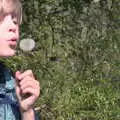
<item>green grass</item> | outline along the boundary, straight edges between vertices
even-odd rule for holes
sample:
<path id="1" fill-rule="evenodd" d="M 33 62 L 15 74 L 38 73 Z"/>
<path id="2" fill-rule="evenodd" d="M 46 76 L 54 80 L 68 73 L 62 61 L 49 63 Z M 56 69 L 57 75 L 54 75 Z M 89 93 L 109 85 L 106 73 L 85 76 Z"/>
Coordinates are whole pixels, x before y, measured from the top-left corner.
<path id="1" fill-rule="evenodd" d="M 89 80 L 89 82 L 87 81 L 76 80 L 78 81 L 74 82 L 74 80 L 57 79 L 54 81 L 45 81 L 49 83 L 47 84 L 42 86 L 42 91 L 41 96 L 37 104 L 37 106 L 44 106 L 43 108 L 41 107 L 40 114 L 43 120 L 49 120 L 47 119 L 56 120 L 119 120 L 120 118 L 120 98 L 119 96 L 120 90 L 116 88 L 117 84 L 116 86 L 109 82 L 102 82 L 107 80 L 101 80 L 101 82 L 96 84 L 93 80 L 93 82 Z"/>
<path id="2" fill-rule="evenodd" d="M 94 74 L 91 74 L 91 70 L 89 74 L 90 75 L 84 73 L 84 80 L 79 74 L 79 72 L 72 71 L 67 64 L 63 64 L 62 62 L 56 63 L 50 63 L 45 65 L 47 66 L 41 66 L 38 61 L 34 66 L 33 61 L 34 60 L 32 60 L 28 62 L 26 58 L 25 63 L 23 68 L 32 68 L 34 71 L 38 80 L 40 81 L 41 87 L 41 94 L 35 105 L 35 107 L 40 107 L 38 114 L 40 115 L 41 119 L 42 120 L 120 120 L 120 82 L 118 78 L 119 78 L 119 65 L 114 65 L 113 69 L 107 75 L 108 77 L 104 76 L 100 77 L 99 76 L 103 74 L 97 70 Z M 18 62 L 18 65 L 17 63 L 14 70 L 14 65 L 9 63 L 14 62 L 9 60 L 8 64 L 12 65 L 13 67 L 14 71 L 19 68 L 19 61 L 21 61 L 21 59 L 15 57 L 13 60 Z M 41 67 L 43 68 L 41 69 L 37 69 Z"/>

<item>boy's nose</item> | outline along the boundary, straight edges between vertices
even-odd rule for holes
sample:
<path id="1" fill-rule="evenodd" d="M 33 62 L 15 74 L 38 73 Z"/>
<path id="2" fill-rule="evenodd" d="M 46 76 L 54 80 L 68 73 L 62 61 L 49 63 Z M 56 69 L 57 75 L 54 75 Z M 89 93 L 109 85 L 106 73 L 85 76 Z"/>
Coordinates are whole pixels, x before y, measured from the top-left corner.
<path id="1" fill-rule="evenodd" d="M 14 24 L 13 20 L 10 20 L 9 23 L 9 27 L 8 28 L 9 32 L 16 32 L 16 28 L 17 29 L 15 24 Z"/>
<path id="2" fill-rule="evenodd" d="M 16 32 L 16 28 L 12 28 L 14 27 L 10 28 L 9 27 L 9 32 Z"/>
<path id="3" fill-rule="evenodd" d="M 11 32 L 16 32 L 17 28 L 15 23 L 14 22 L 14 21 L 11 16 L 8 16 L 8 20 L 7 18 L 8 22 L 8 31 Z"/>

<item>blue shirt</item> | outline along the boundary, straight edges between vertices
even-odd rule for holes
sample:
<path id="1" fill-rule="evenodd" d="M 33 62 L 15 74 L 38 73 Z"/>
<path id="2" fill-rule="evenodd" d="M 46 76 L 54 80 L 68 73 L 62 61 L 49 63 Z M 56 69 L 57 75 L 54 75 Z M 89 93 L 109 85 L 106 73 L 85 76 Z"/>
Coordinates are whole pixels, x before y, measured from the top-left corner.
<path id="1" fill-rule="evenodd" d="M 21 120 L 21 116 L 19 107 L 19 103 L 18 103 L 16 94 L 15 89 L 15 81 L 9 69 L 8 69 L 2 64 L 0 64 L 0 120 Z M 36 120 L 38 120 L 37 115 L 35 119 Z"/>

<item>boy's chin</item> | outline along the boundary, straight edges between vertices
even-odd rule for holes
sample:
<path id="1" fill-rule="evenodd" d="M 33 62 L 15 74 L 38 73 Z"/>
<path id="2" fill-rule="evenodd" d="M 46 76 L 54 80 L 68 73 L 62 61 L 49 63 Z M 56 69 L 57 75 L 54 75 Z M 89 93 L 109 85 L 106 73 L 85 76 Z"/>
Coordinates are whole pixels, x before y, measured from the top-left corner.
<path id="1" fill-rule="evenodd" d="M 11 51 L 6 52 L 8 51 L 1 53 L 0 52 L 0 56 L 3 57 L 7 58 L 8 57 L 14 56 L 16 52 L 16 50 L 9 50 Z"/>
<path id="2" fill-rule="evenodd" d="M 16 54 L 16 50 L 11 50 L 8 55 L 8 57 L 14 56 Z"/>

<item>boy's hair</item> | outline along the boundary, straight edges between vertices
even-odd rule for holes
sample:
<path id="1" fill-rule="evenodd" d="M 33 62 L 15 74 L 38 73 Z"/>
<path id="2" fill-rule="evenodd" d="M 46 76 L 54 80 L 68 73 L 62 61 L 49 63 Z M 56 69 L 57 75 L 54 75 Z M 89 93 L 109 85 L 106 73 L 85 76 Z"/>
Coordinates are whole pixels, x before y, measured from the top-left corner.
<path id="1" fill-rule="evenodd" d="M 10 13 L 11 13 L 13 18 L 15 17 L 17 19 L 17 23 L 20 25 L 22 21 L 22 8 L 21 4 L 19 0 L 0 0 L 0 22 L 3 18 L 4 20 L 5 15 L 6 15 Z"/>

